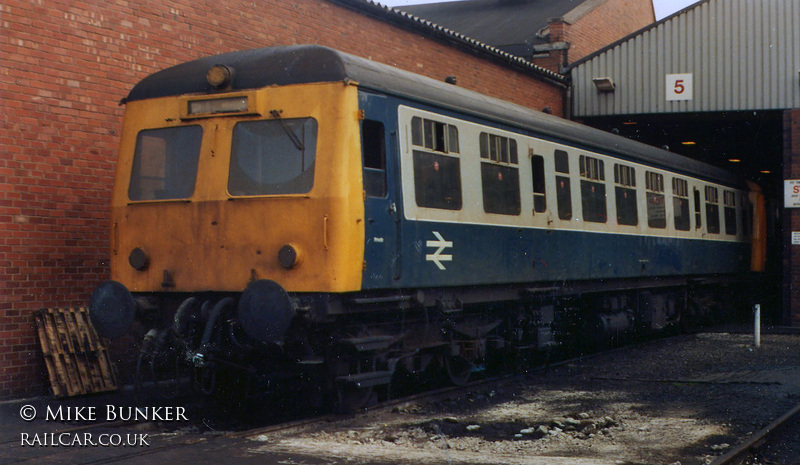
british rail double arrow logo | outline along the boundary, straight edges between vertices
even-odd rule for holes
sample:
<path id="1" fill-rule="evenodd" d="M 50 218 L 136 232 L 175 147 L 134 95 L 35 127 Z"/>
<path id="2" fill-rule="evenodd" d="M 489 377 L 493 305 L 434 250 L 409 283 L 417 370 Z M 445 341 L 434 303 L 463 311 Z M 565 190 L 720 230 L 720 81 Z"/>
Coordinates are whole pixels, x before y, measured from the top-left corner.
<path id="1" fill-rule="evenodd" d="M 441 270 L 446 270 L 446 269 L 442 262 L 447 261 L 452 261 L 452 254 L 442 254 L 447 249 L 453 247 L 453 241 L 446 241 L 438 231 L 431 231 L 437 240 L 430 240 L 426 241 L 426 247 L 437 247 L 436 251 L 430 254 L 426 254 L 426 261 L 432 261 Z"/>

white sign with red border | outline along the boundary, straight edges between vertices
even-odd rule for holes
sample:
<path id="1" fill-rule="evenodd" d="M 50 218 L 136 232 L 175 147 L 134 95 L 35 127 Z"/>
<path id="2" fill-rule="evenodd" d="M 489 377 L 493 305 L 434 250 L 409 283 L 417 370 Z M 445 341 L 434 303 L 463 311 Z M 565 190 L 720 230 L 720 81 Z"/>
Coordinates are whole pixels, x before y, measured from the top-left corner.
<path id="1" fill-rule="evenodd" d="M 785 208 L 800 208 L 800 180 L 784 180 L 784 204 Z"/>
<path id="2" fill-rule="evenodd" d="M 666 101 L 683 101 L 692 100 L 693 96 L 693 74 L 690 73 L 686 74 L 666 74 Z"/>

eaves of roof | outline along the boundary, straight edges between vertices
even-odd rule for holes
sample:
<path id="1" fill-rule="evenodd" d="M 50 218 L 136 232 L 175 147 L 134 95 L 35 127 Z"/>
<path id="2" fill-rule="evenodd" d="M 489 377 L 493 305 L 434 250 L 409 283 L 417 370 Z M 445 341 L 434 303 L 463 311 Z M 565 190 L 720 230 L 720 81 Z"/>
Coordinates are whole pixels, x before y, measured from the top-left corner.
<path id="1" fill-rule="evenodd" d="M 327 0 L 332 3 L 355 10 L 366 15 L 397 26 L 449 44 L 477 56 L 482 57 L 561 87 L 566 87 L 567 83 L 566 76 L 536 65 L 525 59 L 511 54 L 445 27 L 395 8 L 390 8 L 372 0 Z"/>

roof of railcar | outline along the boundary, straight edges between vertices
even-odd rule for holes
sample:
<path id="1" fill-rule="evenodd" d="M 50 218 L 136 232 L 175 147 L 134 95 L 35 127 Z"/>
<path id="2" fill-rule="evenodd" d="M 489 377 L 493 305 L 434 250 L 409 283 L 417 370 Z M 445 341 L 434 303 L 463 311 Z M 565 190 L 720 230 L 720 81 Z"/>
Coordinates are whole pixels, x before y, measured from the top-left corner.
<path id="1" fill-rule="evenodd" d="M 125 101 L 189 94 L 209 94 L 212 90 L 205 78 L 209 68 L 215 65 L 225 65 L 236 70 L 231 90 L 255 89 L 268 86 L 353 80 L 361 87 L 414 100 L 521 128 L 567 143 L 577 144 L 588 149 L 618 154 L 631 160 L 726 184 L 742 185 L 742 179 L 722 169 L 657 148 L 544 113 L 373 61 L 317 45 L 298 45 L 265 48 L 234 52 L 202 58 L 171 67 L 146 77 L 132 89 Z"/>

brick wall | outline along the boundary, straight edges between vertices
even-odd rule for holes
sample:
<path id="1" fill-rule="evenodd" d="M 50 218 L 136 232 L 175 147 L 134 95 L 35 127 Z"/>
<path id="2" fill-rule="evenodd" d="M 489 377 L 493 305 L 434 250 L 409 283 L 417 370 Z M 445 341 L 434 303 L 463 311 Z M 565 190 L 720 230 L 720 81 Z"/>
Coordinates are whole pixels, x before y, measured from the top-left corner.
<path id="1" fill-rule="evenodd" d="M 41 307 L 85 305 L 94 286 L 107 278 L 110 191 L 123 109 L 116 104 L 139 78 L 164 67 L 201 56 L 261 46 L 312 43 L 329 46 L 439 79 L 455 74 L 459 85 L 538 109 L 550 107 L 557 116 L 563 113 L 561 89 L 468 53 L 325 0 L 197 1 L 53 0 L 35 1 L 5 0 L 0 7 L 0 195 L 0 398 L 44 393 L 46 380 L 31 313 Z"/>
<path id="2" fill-rule="evenodd" d="M 569 61 L 574 62 L 585 56 L 654 22 L 655 16 L 651 0 L 608 0 L 581 18 L 569 27 L 567 31 L 568 40 L 572 45 L 569 51 Z"/>
<path id="3" fill-rule="evenodd" d="M 551 52 L 548 57 L 536 58 L 533 62 L 548 69 L 559 71 L 560 67 L 574 62 L 654 22 L 655 16 L 651 0 L 611 0 L 601 1 L 597 0 L 593 3 L 587 2 L 588 13 L 577 13 L 577 19 L 570 18 L 585 5 L 583 5 L 569 13 L 563 18 L 557 18 L 549 23 L 550 34 L 549 39 L 550 43 L 568 42 L 570 46 L 568 50 Z"/>
<path id="4" fill-rule="evenodd" d="M 784 278 L 783 302 L 784 314 L 783 323 L 788 323 L 794 326 L 800 326 L 800 246 L 791 244 L 791 231 L 800 231 L 800 209 L 785 209 L 784 220 L 784 248 L 790 252 L 782 254 L 785 280 Z M 784 179 L 800 179 L 800 109 L 784 111 Z M 780 202 L 779 208 L 783 206 Z"/>

